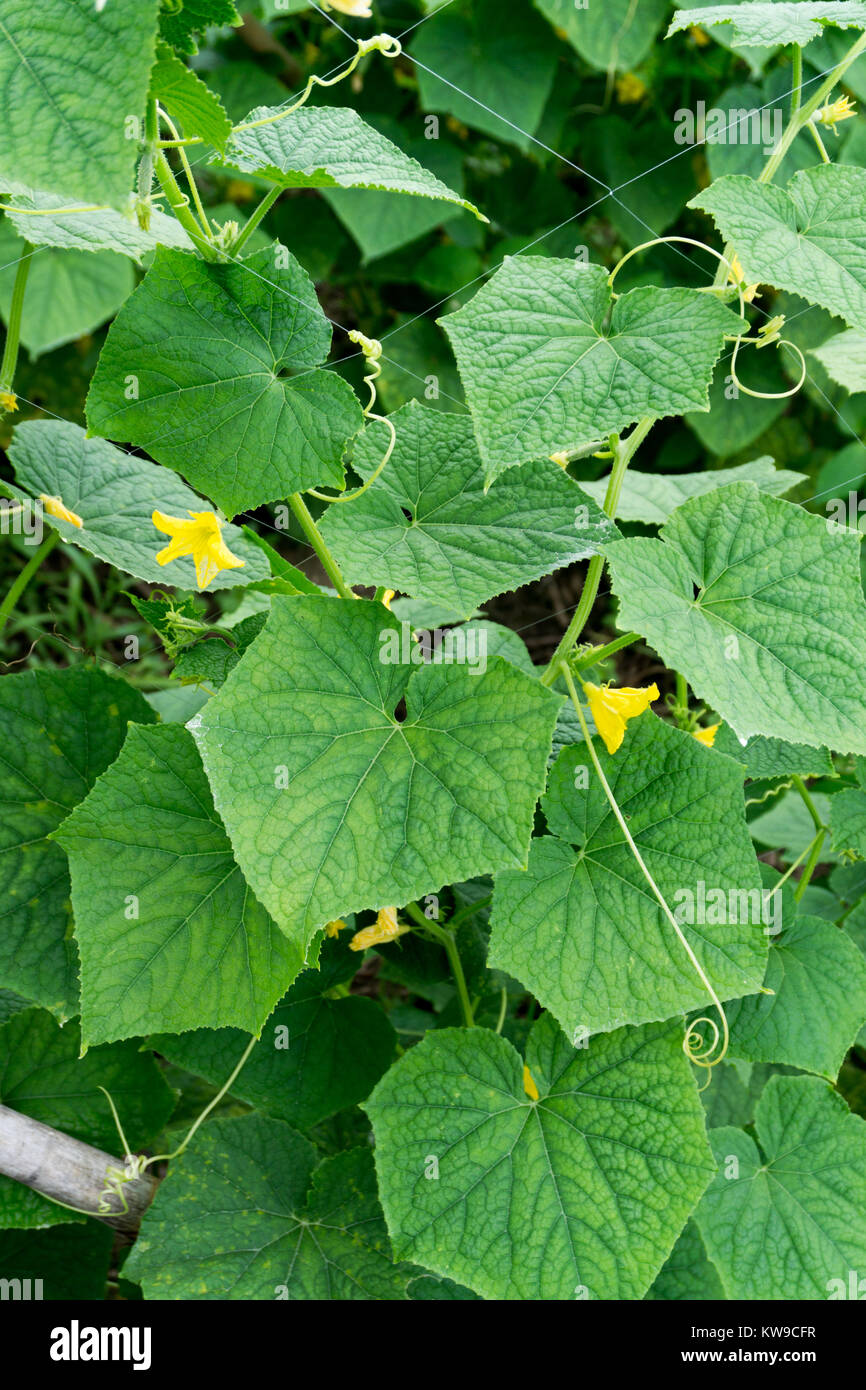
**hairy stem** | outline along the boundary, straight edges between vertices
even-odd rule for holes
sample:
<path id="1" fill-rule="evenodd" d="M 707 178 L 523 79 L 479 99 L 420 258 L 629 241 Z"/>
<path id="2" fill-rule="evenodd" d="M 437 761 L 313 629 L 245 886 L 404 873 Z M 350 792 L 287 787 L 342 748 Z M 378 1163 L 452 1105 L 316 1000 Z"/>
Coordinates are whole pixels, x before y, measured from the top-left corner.
<path id="1" fill-rule="evenodd" d="M 283 191 L 279 186 L 275 186 L 264 196 L 239 233 L 231 249 L 231 254 L 236 257 Z"/>
<path id="2" fill-rule="evenodd" d="M 217 259 L 217 253 L 210 241 L 205 237 L 202 230 L 189 208 L 189 200 L 182 192 L 177 182 L 163 150 L 157 150 L 154 159 L 154 168 L 167 200 L 177 219 L 205 260 L 213 262 Z"/>
<path id="3" fill-rule="evenodd" d="M 353 599 L 357 597 L 346 583 L 315 522 L 300 493 L 294 493 L 287 499 L 310 544 L 316 553 L 324 569 L 340 596 L 345 599 Z"/>

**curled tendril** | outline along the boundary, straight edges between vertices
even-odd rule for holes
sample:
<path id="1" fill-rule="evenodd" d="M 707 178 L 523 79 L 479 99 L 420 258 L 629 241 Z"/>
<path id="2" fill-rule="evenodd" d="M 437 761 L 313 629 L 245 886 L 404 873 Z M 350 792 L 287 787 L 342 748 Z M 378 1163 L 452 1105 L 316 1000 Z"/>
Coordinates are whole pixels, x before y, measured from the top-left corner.
<path id="1" fill-rule="evenodd" d="M 803 386 L 807 373 L 806 363 L 802 352 L 798 346 L 791 341 L 777 337 L 766 339 L 742 337 L 737 338 L 731 358 L 731 381 L 738 391 L 754 398 L 773 400 L 778 399 L 786 399 L 798 393 Z M 739 379 L 736 369 L 737 358 L 741 345 L 752 345 L 759 349 L 773 344 L 779 348 L 790 347 L 800 359 L 801 372 L 798 382 L 788 390 L 781 392 L 763 392 L 754 390 L 748 387 Z"/>
<path id="2" fill-rule="evenodd" d="M 311 496 L 326 502 L 343 502 L 350 501 L 362 495 L 381 474 L 391 458 L 396 442 L 396 432 L 392 421 L 386 417 L 374 412 L 377 396 L 376 382 L 381 373 L 382 344 L 377 340 L 368 338 L 358 330 L 353 330 L 348 333 L 350 341 L 359 345 L 364 356 L 366 365 L 365 384 L 369 389 L 370 398 L 363 412 L 366 421 L 375 421 L 384 425 L 389 431 L 389 441 L 382 459 L 374 471 L 362 486 L 350 493 L 334 494 L 326 494 L 314 489 L 308 489 Z"/>
<path id="3" fill-rule="evenodd" d="M 243 123 L 234 127 L 234 133 L 242 132 L 278 121 L 293 113 L 306 103 L 315 86 L 329 87 L 337 84 L 353 73 L 362 58 L 375 51 L 390 59 L 398 57 L 402 52 L 402 45 L 399 39 L 387 34 L 380 34 L 368 39 L 357 40 L 357 51 L 344 67 L 333 78 L 324 78 L 314 74 L 309 77 L 305 88 L 298 100 L 292 104 L 267 117 Z"/>
<path id="4" fill-rule="evenodd" d="M 687 1026 L 682 1045 L 685 1055 L 693 1065 L 706 1069 L 707 1074 L 705 1082 L 697 1088 L 700 1092 L 708 1088 L 711 1080 L 712 1069 L 722 1061 L 727 1052 L 729 1043 L 729 1034 L 726 1016 L 722 1007 L 718 1000 L 714 998 L 722 1024 L 721 1030 L 715 1020 L 707 1015 L 692 1020 Z M 708 1040 L 700 1030 L 700 1025 L 708 1025 L 711 1030 L 711 1036 Z"/>

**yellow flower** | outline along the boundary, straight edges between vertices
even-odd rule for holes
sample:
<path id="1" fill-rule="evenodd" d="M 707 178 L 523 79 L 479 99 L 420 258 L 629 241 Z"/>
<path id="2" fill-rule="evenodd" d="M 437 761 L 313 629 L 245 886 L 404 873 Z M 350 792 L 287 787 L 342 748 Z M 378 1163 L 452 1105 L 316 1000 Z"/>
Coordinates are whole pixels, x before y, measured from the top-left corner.
<path id="1" fill-rule="evenodd" d="M 552 454 L 548 457 L 564 470 L 567 469 L 570 457 L 567 451 L 563 450 Z"/>
<path id="2" fill-rule="evenodd" d="M 395 596 L 396 591 L 392 589 L 386 589 L 382 597 L 382 602 L 383 606 L 390 610 L 390 606 L 392 601 Z"/>
<path id="3" fill-rule="evenodd" d="M 646 93 L 647 89 L 643 81 L 635 73 L 627 72 L 616 81 L 616 93 L 619 104 L 631 104 L 639 102 Z"/>
<path id="4" fill-rule="evenodd" d="M 738 257 L 734 255 L 730 265 L 730 269 L 728 278 L 729 282 L 742 287 L 744 301 L 751 304 L 757 295 L 758 283 L 748 286 L 744 284 L 744 273 Z"/>
<path id="5" fill-rule="evenodd" d="M 813 114 L 811 118 L 815 123 L 831 129 L 837 134 L 836 127 L 837 123 L 856 116 L 856 107 L 846 94 L 840 98 L 819 108 Z"/>
<path id="6" fill-rule="evenodd" d="M 244 566 L 245 562 L 236 557 L 228 548 L 222 538 L 220 521 L 213 511 L 189 512 L 190 520 L 170 516 L 155 510 L 151 516 L 155 527 L 171 537 L 170 544 L 156 554 L 157 563 L 163 565 L 185 556 L 193 555 L 199 589 L 205 589 L 221 569 L 231 569 Z"/>
<path id="7" fill-rule="evenodd" d="M 716 733 L 721 726 L 719 723 L 711 726 L 694 731 L 693 736 L 698 742 L 703 744 L 708 747 L 713 747 Z"/>
<path id="8" fill-rule="evenodd" d="M 15 393 L 10 390 L 4 390 L 0 392 L 0 409 L 7 412 L 13 412 L 19 409 Z"/>
<path id="9" fill-rule="evenodd" d="M 82 518 L 64 505 L 60 497 L 40 494 L 40 499 L 49 515 L 57 519 L 66 521 L 79 529 L 83 526 Z"/>
<path id="10" fill-rule="evenodd" d="M 525 1065 L 523 1071 L 523 1084 L 525 1093 L 531 1100 L 536 1101 L 539 1099 L 539 1093 L 529 1068 Z"/>
<path id="11" fill-rule="evenodd" d="M 347 923 L 341 919 L 336 919 L 325 924 L 325 931 L 327 936 L 334 938 L 338 937 L 340 931 L 347 928 Z"/>
<path id="12" fill-rule="evenodd" d="M 689 29 L 689 34 L 697 46 L 703 47 L 709 44 L 711 40 L 708 34 L 702 28 L 692 25 Z"/>
<path id="13" fill-rule="evenodd" d="M 610 690 L 607 684 L 599 687 L 591 683 L 585 683 L 584 687 L 597 731 L 601 736 L 610 754 L 614 754 L 622 744 L 628 720 L 642 714 L 653 701 L 660 697 L 656 683 L 646 688 L 623 687 L 616 690 Z"/>
<path id="14" fill-rule="evenodd" d="M 325 9 L 334 9 L 349 16 L 359 18 L 372 18 L 371 0 L 322 0 Z"/>
<path id="15" fill-rule="evenodd" d="M 396 907 L 382 908 L 378 913 L 376 923 L 357 932 L 349 943 L 352 950 L 359 951 L 394 940 L 399 936 L 408 932 L 411 928 L 398 925 Z"/>

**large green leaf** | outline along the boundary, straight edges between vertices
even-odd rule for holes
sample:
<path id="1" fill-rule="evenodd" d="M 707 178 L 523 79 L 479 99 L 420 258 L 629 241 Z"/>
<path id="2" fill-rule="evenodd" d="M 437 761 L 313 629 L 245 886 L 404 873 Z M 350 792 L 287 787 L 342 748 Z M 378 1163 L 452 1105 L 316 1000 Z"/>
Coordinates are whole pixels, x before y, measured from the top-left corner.
<path id="1" fill-rule="evenodd" d="M 261 106 L 250 112 L 245 123 L 268 122 L 234 132 L 222 158 L 216 157 L 210 162 L 246 173 L 256 173 L 286 188 L 304 187 L 377 189 L 418 196 L 457 205 L 481 216 L 477 209 L 360 117 L 352 108 L 306 107 L 280 119 L 271 120 L 280 109 Z"/>
<path id="2" fill-rule="evenodd" d="M 620 599 L 619 624 L 644 635 L 670 668 L 684 673 L 695 693 L 728 722 L 741 739 L 756 733 L 812 746 L 828 745 L 840 751 L 866 752 L 866 612 L 860 578 L 858 534 L 763 493 L 752 483 L 735 483 L 681 505 L 656 538 L 630 538 L 606 546 L 614 590 Z"/>
<path id="3" fill-rule="evenodd" d="M 866 1211 L 862 1200 L 866 1176 L 866 1122 L 849 1112 L 843 1098 L 817 1077 L 772 1076 L 761 1097 L 754 1122 L 757 1141 L 733 1127 L 709 1131 L 718 1170 L 694 1217 L 710 1258 L 718 1270 L 728 1298 L 767 1300 L 822 1300 L 849 1296 L 849 1272 L 866 1269 Z"/>
<path id="4" fill-rule="evenodd" d="M 589 1051 L 574 1051 L 548 1014 L 531 1031 L 526 1060 L 540 1099 L 533 1101 L 524 1088 L 522 1058 L 508 1041 L 487 1030 L 448 1029 L 429 1035 L 386 1074 L 365 1106 L 374 1124 L 380 1194 L 397 1258 L 409 1258 L 494 1300 L 639 1299 L 650 1285 L 707 1182 L 711 1168 L 700 1103 L 681 1046 L 681 1031 L 668 1025 L 622 1030 L 593 1039 Z"/>
<path id="5" fill-rule="evenodd" d="M 407 1274 L 391 1263 L 369 1150 L 351 1149 L 315 1166 L 314 1146 L 280 1121 L 254 1116 L 210 1123 L 164 1182 L 147 1214 L 124 1272 L 142 1283 L 148 1299 L 391 1300 L 406 1298 Z"/>
<path id="6" fill-rule="evenodd" d="M 393 1059 L 396 1036 L 381 1007 L 371 999 L 355 996 L 333 998 L 328 992 L 353 978 L 359 968 L 359 957 L 339 940 L 324 943 L 318 969 L 305 971 L 279 1003 L 265 1025 L 261 1039 L 248 1058 L 231 1092 L 264 1112 L 304 1130 L 366 1097 Z M 247 1041 L 236 1029 L 198 1030 L 180 1036 L 151 1038 L 151 1046 L 174 1062 L 218 1085 L 230 1074 Z"/>
<path id="7" fill-rule="evenodd" d="M 141 228 L 134 214 L 106 207 L 94 208 L 92 204 L 62 200 L 52 193 L 37 192 L 30 196 L 21 195 L 13 199 L 5 219 L 22 237 L 34 244 L 67 250 L 120 253 L 141 264 L 142 258 L 159 244 L 186 249 L 191 249 L 190 238 L 175 218 L 153 208 L 148 231 Z M 10 250 L 5 244 L 4 234 L 4 261 Z M 32 295 L 32 286 L 28 285 L 28 296 Z M 80 266 L 81 262 L 76 259 L 72 264 Z M 34 261 L 31 272 L 39 265 Z M 29 216 L 28 209 L 38 214 Z M 55 263 L 63 266 L 65 261 Z"/>
<path id="8" fill-rule="evenodd" d="M 159 44 L 157 51 L 157 60 L 151 72 L 150 85 L 150 96 L 157 101 L 180 126 L 183 137 L 199 136 L 208 144 L 222 151 L 231 132 L 232 124 L 217 95 L 165 44 Z"/>
<path id="9" fill-rule="evenodd" d="M 17 1013 L 0 1030 L 0 1103 L 111 1154 L 121 1154 L 121 1143 L 102 1087 L 109 1091 L 133 1152 L 159 1134 L 174 1107 L 176 1095 L 170 1090 L 152 1056 L 140 1051 L 137 1041 L 92 1049 L 80 1058 L 81 1036 L 77 1023 L 71 1022 L 62 1027 L 44 1010 L 33 1008 Z M 72 1213 L 13 1180 L 0 1176 L 0 1227 L 41 1227 L 77 1219 Z"/>
<path id="10" fill-rule="evenodd" d="M 532 841 L 528 872 L 496 875 L 489 963 L 517 977 L 553 1012 L 568 1035 L 577 1040 L 579 1030 L 606 1031 L 624 1024 L 663 1020 L 683 1010 L 708 1004 L 707 992 L 637 864 L 590 764 L 584 744 L 564 748 L 551 773 L 543 807 L 552 835 Z M 759 870 L 744 819 L 741 770 L 734 762 L 711 753 L 690 736 L 647 713 L 631 724 L 621 749 L 613 756 L 597 745 L 602 766 L 642 856 L 720 998 L 734 997 L 761 988 L 767 959 Z M 719 889 L 724 898 L 708 897 Z"/>
<path id="11" fill-rule="evenodd" d="M 512 589 L 589 555 L 618 534 L 616 527 L 571 479 L 552 462 L 539 460 L 502 480 L 485 494 L 483 467 L 469 419 L 410 403 L 390 417 L 398 435 L 394 453 L 380 478 L 357 500 L 332 507 L 320 526 L 349 581 L 385 585 L 470 616 L 478 604 L 507 589 Z M 389 438 L 384 427 L 376 423 L 368 428 L 354 449 L 353 465 L 365 479 L 379 465 Z"/>
<path id="12" fill-rule="evenodd" d="M 127 573 L 152 584 L 185 589 L 198 588 L 192 557 L 185 557 L 161 567 L 154 558 L 166 540 L 153 526 L 153 509 L 183 518 L 206 505 L 171 471 L 99 439 L 88 439 L 81 427 L 64 421 L 28 421 L 16 428 L 9 454 L 23 498 L 58 497 L 84 522 L 81 527 L 52 516 L 50 523 L 63 537 Z M 226 523 L 222 534 L 232 553 L 245 562 L 243 568 L 222 570 L 210 584 L 213 589 L 244 585 L 267 578 L 270 569 L 261 551 L 236 527 Z"/>
<path id="13" fill-rule="evenodd" d="M 624 480 L 616 513 L 619 520 L 661 525 L 667 521 L 678 506 L 692 497 L 712 492 L 729 483 L 739 481 L 753 481 L 762 491 L 778 496 L 788 491 L 804 479 L 805 475 L 785 469 L 776 469 L 770 457 L 765 456 L 733 468 L 667 475 L 629 470 Z M 604 478 L 596 481 L 580 483 L 583 490 L 598 502 L 603 503 L 609 480 Z"/>
<path id="14" fill-rule="evenodd" d="M 663 0 L 605 0 L 605 4 L 591 3 L 577 6 L 573 0 L 534 0 L 536 6 L 556 28 L 564 30 L 569 40 L 582 58 L 598 69 L 605 70 L 614 67 L 621 71 L 634 67 L 648 55 L 669 8 Z"/>
<path id="15" fill-rule="evenodd" d="M 503 7 L 499 0 L 457 0 L 430 24 L 420 26 L 411 46 L 411 57 L 416 64 L 422 112 L 443 111 L 497 139 L 528 149 L 553 86 L 557 62 L 557 44 L 545 25 L 527 4 Z"/>
<path id="16" fill-rule="evenodd" d="M 302 948 L 323 923 L 359 909 L 399 905 L 444 885 L 501 867 L 525 865 L 536 799 L 541 790 L 560 699 L 498 657 L 488 665 L 416 664 L 420 653 L 393 615 L 376 603 L 310 597 L 274 598 L 268 625 L 193 724 L 215 799 L 248 882 L 282 927 Z M 401 723 L 394 712 L 405 695 L 406 715 Z"/>
<path id="17" fill-rule="evenodd" d="M 838 315 L 853 328 L 866 329 L 866 276 L 863 269 L 866 252 L 866 170 L 848 165 L 827 164 L 795 173 L 784 190 L 740 175 L 723 176 L 691 200 L 690 205 L 710 213 L 723 237 L 733 244 L 747 281 L 765 283 L 794 292 Z"/>
<path id="18" fill-rule="evenodd" d="M 708 407 L 708 386 L 726 334 L 736 334 L 743 322 L 717 299 L 692 289 L 641 287 L 617 298 L 607 327 L 612 300 L 603 266 L 536 256 L 511 257 L 465 307 L 441 320 L 454 349 L 489 481 L 514 464 L 583 447 L 646 416 L 660 417 Z"/>
<path id="19" fill-rule="evenodd" d="M 256 1033 L 303 963 L 303 954 L 286 941 L 247 887 L 213 805 L 194 742 L 184 728 L 171 724 L 154 728 L 132 725 L 120 756 L 55 835 L 69 855 L 77 938 L 82 962 L 82 1028 L 88 1044 L 161 1030 L 179 1032 L 189 1028 L 234 1026 Z"/>
<path id="20" fill-rule="evenodd" d="M 679 10 L 669 27 L 666 37 L 693 26 L 708 29 L 718 25 L 730 26 L 724 37 L 733 45 L 765 47 L 786 44 L 805 45 L 820 34 L 825 24 L 843 28 L 866 28 L 866 5 L 856 0 L 798 0 L 794 3 L 777 3 L 758 0 L 754 3 L 711 5 L 704 7 Z"/>
<path id="21" fill-rule="evenodd" d="M 332 334 L 308 277 L 290 254 L 277 245 L 254 253 L 240 264 L 213 265 L 178 251 L 159 247 L 151 270 L 124 306 L 110 330 L 87 399 L 88 424 L 92 432 L 137 445 L 180 473 L 230 515 L 320 483 L 343 484 L 342 449 L 363 422 L 360 406 L 349 385 L 331 371 L 313 370 L 326 358 Z"/>
<path id="22" fill-rule="evenodd" d="M 90 252 L 58 249 L 52 246 L 40 246 L 31 253 L 21 326 L 20 339 L 31 355 L 35 357 L 92 332 L 115 314 L 133 289 L 135 275 L 127 258 L 106 251 Z M 18 261 L 25 249 L 25 243 L 4 219 L 0 226 L 0 312 L 8 325 Z"/>
<path id="23" fill-rule="evenodd" d="M 90 0 L 43 0 L 36 9 L 29 0 L 4 0 L 0 38 L 0 79 L 5 115 L 4 136 L 0 150 L 0 185 L 15 193 L 49 188 L 63 195 L 123 207 L 130 189 L 139 148 L 136 138 L 129 138 L 128 122 L 144 116 L 150 69 L 154 59 L 159 0 L 116 0 L 98 7 Z"/>
<path id="24" fill-rule="evenodd" d="M 3 874 L 3 923 L 0 935 L 0 983 L 56 1012 L 63 1020 L 77 1011 L 77 952 L 73 941 L 67 865 L 63 850 L 47 839 L 119 753 L 130 719 L 148 723 L 156 717 L 144 698 L 127 684 L 94 668 L 81 666 L 59 671 L 39 669 L 0 678 L 0 732 L 3 736 L 0 763 L 0 864 Z"/>
<path id="25" fill-rule="evenodd" d="M 745 766 L 745 774 L 748 779 L 787 777 L 794 773 L 804 776 L 833 775 L 833 762 L 827 747 L 811 747 L 758 736 L 741 741 L 727 725 L 722 725 L 716 734 L 713 746 L 716 750 L 736 759 Z"/>

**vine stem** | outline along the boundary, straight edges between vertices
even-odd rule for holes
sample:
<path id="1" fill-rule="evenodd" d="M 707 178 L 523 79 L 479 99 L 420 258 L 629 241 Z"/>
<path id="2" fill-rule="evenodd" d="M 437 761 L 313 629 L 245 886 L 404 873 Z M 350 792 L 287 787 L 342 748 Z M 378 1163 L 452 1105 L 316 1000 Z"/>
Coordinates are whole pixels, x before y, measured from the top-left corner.
<path id="1" fill-rule="evenodd" d="M 50 530 L 39 548 L 20 572 L 8 591 L 0 607 L 0 632 L 3 628 L 11 615 L 19 598 L 42 563 L 61 539 L 58 531 Z"/>
<path id="2" fill-rule="evenodd" d="M 289 503 L 311 545 L 340 596 L 345 599 L 353 599 L 357 597 L 346 583 L 315 522 L 300 493 L 289 495 Z"/>
<path id="3" fill-rule="evenodd" d="M 21 321 L 30 261 L 35 250 L 31 243 L 25 242 L 18 261 L 8 319 L 7 331 L 2 360 L 0 364 L 0 392 L 11 392 L 18 359 Z"/>
<path id="4" fill-rule="evenodd" d="M 686 953 L 699 979 L 706 990 L 721 1019 L 723 1044 L 718 1056 L 711 1062 L 707 1060 L 720 1037 L 719 1029 L 713 1020 L 702 1018 L 689 1023 L 683 1044 L 684 1051 L 692 1062 L 708 1068 L 722 1060 L 728 1050 L 729 1032 L 725 1012 L 715 991 L 644 860 L 606 777 L 590 734 L 571 672 L 563 661 L 559 666 L 569 692 L 593 766 L 615 818 L 644 877 Z M 694 1050 L 696 1038 L 703 1038 L 696 1033 L 697 1023 L 708 1022 L 714 1031 L 714 1037 L 709 1049 L 700 1054 Z"/>
<path id="5" fill-rule="evenodd" d="M 231 254 L 236 257 L 283 191 L 281 187 L 275 185 L 261 200 L 239 233 L 231 249 Z"/>
<path id="6" fill-rule="evenodd" d="M 189 200 L 182 192 L 177 182 L 163 150 L 156 150 L 154 158 L 154 169 L 170 206 L 177 219 L 205 260 L 212 262 L 217 260 L 217 252 L 211 243 L 204 235 L 195 218 L 189 210 Z"/>
<path id="7" fill-rule="evenodd" d="M 574 660 L 572 664 L 575 669 L 581 669 L 597 665 L 624 648 L 642 639 L 641 634 L 634 632 L 630 632 L 619 637 L 602 646 L 594 647 L 585 652 L 581 652 Z"/>
<path id="8" fill-rule="evenodd" d="M 817 865 L 820 861 L 820 856 L 828 830 L 802 778 L 798 775 L 794 775 L 792 782 L 802 799 L 815 826 L 816 834 L 811 844 L 809 856 L 794 892 L 794 899 L 799 902 L 803 897 Z"/>
<path id="9" fill-rule="evenodd" d="M 470 1028 L 475 1026 L 475 1020 L 461 959 L 453 931 L 442 927 L 437 923 L 427 918 L 418 905 L 410 902 L 404 910 L 413 920 L 443 946 L 447 954 L 456 985 L 465 1023 Z"/>
<path id="10" fill-rule="evenodd" d="M 543 685 L 552 686 L 560 672 L 561 663 L 570 655 L 582 632 L 596 599 L 606 561 L 602 555 L 594 555 L 590 561 L 580 601 L 569 625 L 540 680 Z M 604 512 L 612 521 L 615 517 L 625 474 L 631 459 L 655 422 L 655 417 L 644 417 L 635 426 L 626 440 L 616 440 L 614 447 L 614 459 L 603 506 Z"/>

